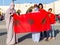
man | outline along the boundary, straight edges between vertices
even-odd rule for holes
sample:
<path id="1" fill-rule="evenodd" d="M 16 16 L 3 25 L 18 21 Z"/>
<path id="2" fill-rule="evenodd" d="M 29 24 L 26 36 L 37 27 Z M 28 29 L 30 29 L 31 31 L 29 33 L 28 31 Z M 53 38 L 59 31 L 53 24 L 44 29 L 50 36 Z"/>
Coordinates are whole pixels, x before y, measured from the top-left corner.
<path id="1" fill-rule="evenodd" d="M 11 45 L 15 44 L 16 40 L 14 39 L 16 39 L 16 35 L 13 29 L 13 13 L 15 13 L 15 9 L 14 8 L 15 6 L 13 2 L 10 4 L 10 8 L 6 11 L 5 16 L 6 25 L 7 29 L 7 42 L 6 40 L 7 45 Z"/>

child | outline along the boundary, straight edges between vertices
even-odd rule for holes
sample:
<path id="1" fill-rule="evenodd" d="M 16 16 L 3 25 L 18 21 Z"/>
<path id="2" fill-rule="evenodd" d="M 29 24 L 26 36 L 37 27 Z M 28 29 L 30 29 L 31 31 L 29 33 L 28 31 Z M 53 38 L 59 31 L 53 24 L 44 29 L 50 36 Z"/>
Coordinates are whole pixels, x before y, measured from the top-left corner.
<path id="1" fill-rule="evenodd" d="M 53 39 L 55 39 L 54 34 L 54 29 L 55 19 L 55 15 L 50 12 L 52 12 L 52 8 L 49 8 L 48 10 L 50 22 L 51 24 L 51 30 L 49 32 L 49 36 L 48 40 Z"/>

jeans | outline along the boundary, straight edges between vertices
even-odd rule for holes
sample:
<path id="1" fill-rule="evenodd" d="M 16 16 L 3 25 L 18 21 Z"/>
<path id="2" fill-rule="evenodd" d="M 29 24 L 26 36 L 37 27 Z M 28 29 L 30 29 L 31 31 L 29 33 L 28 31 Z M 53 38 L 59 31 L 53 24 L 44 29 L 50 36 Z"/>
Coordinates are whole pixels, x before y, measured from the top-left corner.
<path id="1" fill-rule="evenodd" d="M 49 31 L 49 35 L 50 37 L 54 37 L 55 36 L 54 29 L 54 24 L 51 24 L 51 30 Z"/>
<path id="2" fill-rule="evenodd" d="M 40 34 L 42 34 L 42 38 L 48 38 L 49 36 L 49 31 L 45 31 Z"/>

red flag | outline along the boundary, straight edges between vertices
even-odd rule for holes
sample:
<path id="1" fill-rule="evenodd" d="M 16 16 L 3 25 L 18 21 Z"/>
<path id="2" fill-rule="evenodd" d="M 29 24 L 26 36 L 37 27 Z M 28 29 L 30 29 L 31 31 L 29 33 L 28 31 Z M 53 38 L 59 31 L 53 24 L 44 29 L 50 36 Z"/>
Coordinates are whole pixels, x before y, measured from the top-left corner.
<path id="1" fill-rule="evenodd" d="M 40 11 L 42 12 L 38 12 L 25 14 L 20 15 L 20 16 L 16 14 L 14 14 L 14 30 L 16 33 L 20 33 L 33 32 L 42 32 L 50 29 L 50 25 L 48 15 L 46 14 L 49 14 L 45 11 Z"/>
<path id="2" fill-rule="evenodd" d="M 42 29 L 43 31 L 47 31 L 51 29 L 50 24 L 50 20 L 48 14 L 48 12 L 43 9 L 38 10 L 41 12 L 43 19 L 41 20 L 45 19 L 45 23 L 43 24 L 42 25 Z"/>
<path id="3" fill-rule="evenodd" d="M 30 23 L 29 25 L 26 21 L 25 15 L 22 15 L 20 16 L 16 14 L 14 14 L 14 31 L 17 33 L 25 33 L 23 32 L 27 33 L 25 32 L 31 32 Z"/>

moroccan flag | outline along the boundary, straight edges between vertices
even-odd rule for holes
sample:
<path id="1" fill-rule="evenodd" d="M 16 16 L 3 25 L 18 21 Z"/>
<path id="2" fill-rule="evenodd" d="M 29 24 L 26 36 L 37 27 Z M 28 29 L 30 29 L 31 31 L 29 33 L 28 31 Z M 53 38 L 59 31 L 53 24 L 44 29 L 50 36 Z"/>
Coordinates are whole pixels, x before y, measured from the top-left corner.
<path id="1" fill-rule="evenodd" d="M 16 14 L 14 14 L 13 18 L 14 16 L 14 31 L 17 33 L 21 33 L 34 32 L 41 32 L 46 31 L 50 29 L 50 26 L 48 14 L 46 11 L 42 11 L 44 12 L 37 12 L 25 14 L 20 15 Z"/>
<path id="2" fill-rule="evenodd" d="M 48 15 L 49 14 L 46 10 L 42 9 L 38 10 L 42 13 L 39 15 L 42 15 L 42 19 L 41 17 L 42 21 L 40 22 L 44 21 L 42 22 L 45 22 L 40 24 L 42 25 L 42 32 L 47 31 L 51 29 L 50 25 L 51 23 L 50 24 L 50 19 Z"/>

